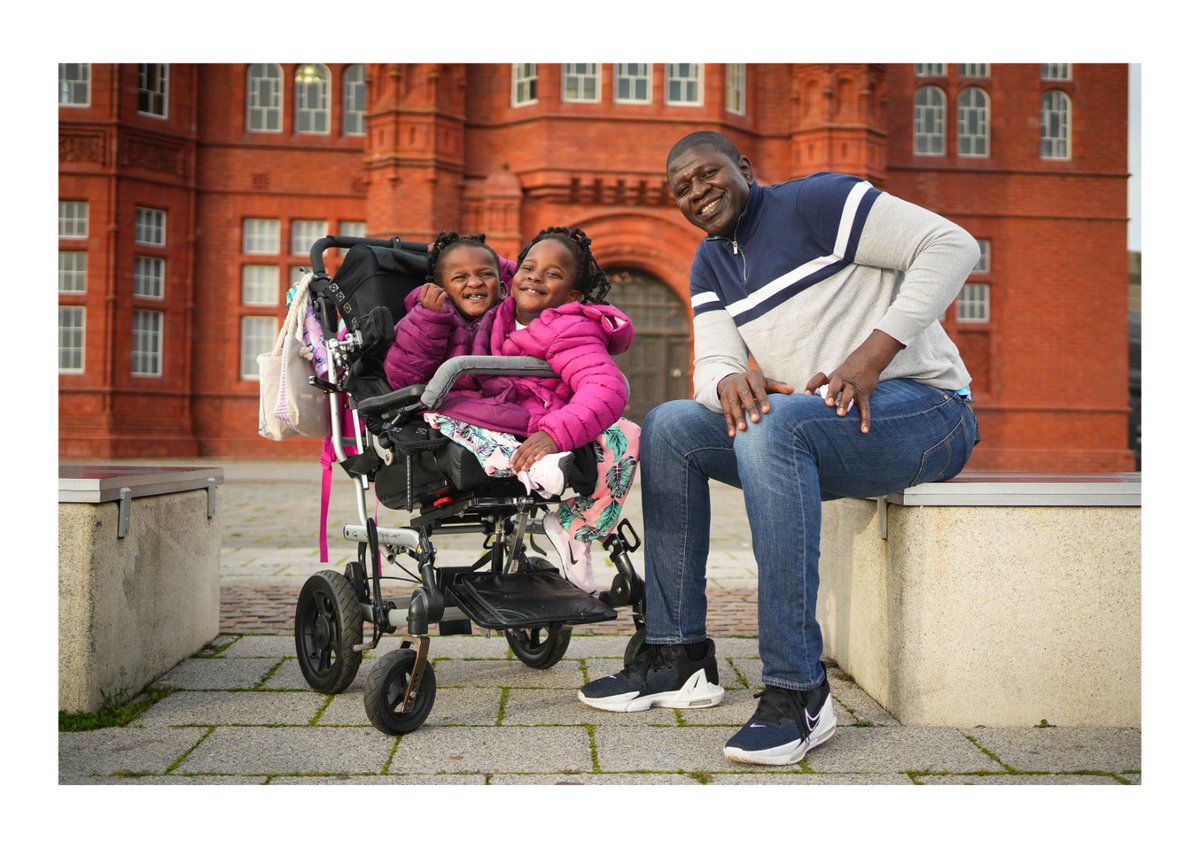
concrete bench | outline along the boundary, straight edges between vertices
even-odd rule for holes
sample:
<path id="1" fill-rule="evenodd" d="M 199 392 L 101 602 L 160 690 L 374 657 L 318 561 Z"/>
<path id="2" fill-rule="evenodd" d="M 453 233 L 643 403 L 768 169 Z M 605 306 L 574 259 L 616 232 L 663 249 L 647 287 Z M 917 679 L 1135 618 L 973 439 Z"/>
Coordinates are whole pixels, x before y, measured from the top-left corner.
<path id="1" fill-rule="evenodd" d="M 824 504 L 818 609 L 828 654 L 866 691 L 905 725 L 1032 726 L 1045 720 L 1054 725 L 1140 726 L 1141 670 L 1140 475 L 1036 475 L 968 472 L 948 482 L 919 485 L 877 500 L 844 499 Z"/>
<path id="2" fill-rule="evenodd" d="M 125 466 L 59 466 L 59 709 L 67 711 L 96 711 L 106 696 L 133 695 L 163 673 L 201 648 L 219 632 L 219 567 L 221 528 L 216 509 L 216 489 L 223 481 L 222 469 Z"/>

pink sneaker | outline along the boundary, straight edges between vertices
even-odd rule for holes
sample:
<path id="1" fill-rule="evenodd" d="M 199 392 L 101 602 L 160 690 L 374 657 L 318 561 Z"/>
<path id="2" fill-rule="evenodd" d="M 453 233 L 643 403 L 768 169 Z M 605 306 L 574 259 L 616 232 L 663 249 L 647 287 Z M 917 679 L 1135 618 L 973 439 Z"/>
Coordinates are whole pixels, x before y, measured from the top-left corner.
<path id="1" fill-rule="evenodd" d="M 566 577 L 569 582 L 581 590 L 590 594 L 595 592 L 597 588 L 593 578 L 590 551 L 592 543 L 577 540 L 571 537 L 560 524 L 553 510 L 547 513 L 543 522 L 543 529 L 562 560 Z"/>
<path id="2" fill-rule="evenodd" d="M 570 452 L 559 452 L 543 456 L 525 471 L 520 472 L 517 476 L 524 485 L 529 494 L 535 493 L 544 498 L 562 495 L 566 486 L 566 477 L 563 466 L 571 462 L 572 456 Z"/>

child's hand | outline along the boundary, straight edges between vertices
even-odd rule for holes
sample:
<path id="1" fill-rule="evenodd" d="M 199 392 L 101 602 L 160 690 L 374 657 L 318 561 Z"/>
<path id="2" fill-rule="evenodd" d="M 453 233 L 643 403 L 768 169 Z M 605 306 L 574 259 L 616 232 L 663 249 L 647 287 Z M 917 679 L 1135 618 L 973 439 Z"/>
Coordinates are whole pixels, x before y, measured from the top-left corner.
<path id="1" fill-rule="evenodd" d="M 544 431 L 539 431 L 528 438 L 517 450 L 513 455 L 511 462 L 511 466 L 514 473 L 519 473 L 526 470 L 539 459 L 549 454 L 560 452 L 559 448 L 552 437 Z"/>
<path id="2" fill-rule="evenodd" d="M 431 283 L 427 283 L 422 286 L 419 298 L 420 305 L 432 311 L 438 312 L 442 311 L 446 298 L 446 293 L 443 289 L 436 285 Z"/>

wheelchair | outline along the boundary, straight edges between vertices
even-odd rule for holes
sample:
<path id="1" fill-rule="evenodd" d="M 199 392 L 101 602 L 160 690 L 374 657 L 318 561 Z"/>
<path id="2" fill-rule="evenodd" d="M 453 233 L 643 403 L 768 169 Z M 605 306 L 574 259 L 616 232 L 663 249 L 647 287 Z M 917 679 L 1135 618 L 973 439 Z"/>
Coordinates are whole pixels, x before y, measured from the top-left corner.
<path id="1" fill-rule="evenodd" d="M 516 658 L 533 669 L 551 668 L 565 655 L 575 625 L 616 619 L 618 607 L 631 606 L 636 631 L 626 651 L 627 660 L 641 647 L 644 631 L 644 584 L 628 557 L 642 542 L 626 518 L 601 543 L 617 571 L 610 588 L 592 596 L 570 584 L 532 539 L 539 515 L 559 502 L 530 496 L 516 478 L 488 478 L 473 454 L 426 424 L 421 413 L 437 408 L 457 379 L 465 374 L 553 375 L 547 363 L 528 357 L 459 357 L 446 361 L 427 384 L 391 390 L 381 365 L 392 336 L 386 332 L 403 313 L 405 296 L 425 281 L 425 244 L 338 236 L 326 236 L 312 244 L 309 291 L 327 342 L 330 381 L 311 376 L 310 383 L 329 395 L 332 445 L 339 464 L 352 480 L 359 522 L 342 527 L 343 539 L 357 545 L 356 557 L 340 572 L 326 568 L 312 575 L 302 586 L 296 605 L 295 640 L 300 670 L 311 689 L 328 695 L 342 692 L 355 680 L 365 651 L 377 648 L 383 636 L 404 629 L 400 647 L 376 659 L 364 683 L 364 709 L 373 726 L 389 736 L 416 731 L 430 714 L 436 695 L 436 679 L 429 657 L 431 624 L 443 635 L 471 633 L 472 626 L 502 632 Z M 471 562 L 450 564 L 439 561 L 435 538 L 444 534 L 482 534 L 481 554 Z M 367 493 L 373 489 L 383 507 L 409 512 L 408 526 L 380 526 L 367 512 Z M 590 445 L 576 451 L 577 490 L 596 480 L 595 456 Z M 321 254 L 328 248 L 348 249 L 336 275 L 330 280 Z M 409 594 L 388 598 L 383 591 L 384 580 L 407 582 Z M 384 577 L 384 559 L 407 577 Z M 338 316 L 347 326 L 342 338 L 337 338 Z"/>

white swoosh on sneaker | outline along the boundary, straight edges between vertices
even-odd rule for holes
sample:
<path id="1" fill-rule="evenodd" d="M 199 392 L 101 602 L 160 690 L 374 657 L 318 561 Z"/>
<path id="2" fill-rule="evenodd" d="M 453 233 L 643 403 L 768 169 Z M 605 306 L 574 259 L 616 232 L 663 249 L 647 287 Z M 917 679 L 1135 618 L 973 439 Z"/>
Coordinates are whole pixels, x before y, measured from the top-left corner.
<path id="1" fill-rule="evenodd" d="M 749 724 L 750 728 L 762 728 L 766 726 L 764 725 L 755 723 L 751 723 L 753 724 Z"/>
<path id="2" fill-rule="evenodd" d="M 805 708 L 804 712 L 808 731 L 811 733 L 815 728 L 820 718 L 819 714 L 815 717 L 811 716 Z"/>

